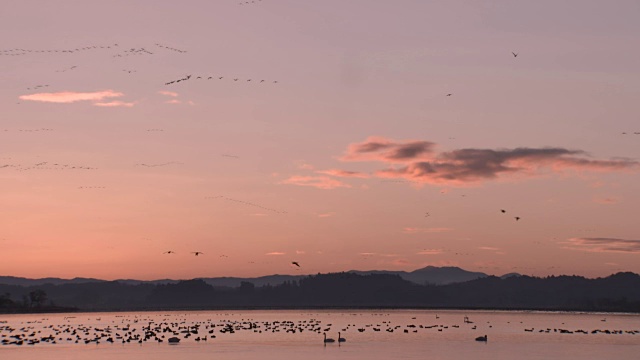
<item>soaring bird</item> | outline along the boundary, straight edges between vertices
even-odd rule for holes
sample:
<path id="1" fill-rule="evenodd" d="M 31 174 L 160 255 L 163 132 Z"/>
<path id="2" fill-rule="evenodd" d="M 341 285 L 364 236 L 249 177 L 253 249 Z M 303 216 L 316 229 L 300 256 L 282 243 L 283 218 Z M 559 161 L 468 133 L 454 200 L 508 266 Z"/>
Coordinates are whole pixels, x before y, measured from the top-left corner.
<path id="1" fill-rule="evenodd" d="M 163 253 L 164 254 L 175 254 L 175 252 L 170 250 Z"/>
<path id="2" fill-rule="evenodd" d="M 521 220 L 520 219 L 520 217 L 517 217 L 517 216 L 513 218 L 517 221 Z"/>
<path id="3" fill-rule="evenodd" d="M 501 210 L 500 209 L 501 213 L 506 213 L 506 210 L 502 209 Z"/>
<path id="4" fill-rule="evenodd" d="M 514 57 L 517 57 L 518 55 L 518 53 L 512 52 L 511 52 Z"/>
<path id="5" fill-rule="evenodd" d="M 451 94 L 453 93 L 449 93 L 445 95 L 448 97 L 453 95 Z"/>
<path id="6" fill-rule="evenodd" d="M 295 261 L 293 261 L 292 264 L 298 266 L 296 267 L 300 267 L 299 263 Z"/>
<path id="7" fill-rule="evenodd" d="M 205 253 L 201 252 L 195 251 L 197 252 L 191 252 L 196 256 L 198 256 Z"/>

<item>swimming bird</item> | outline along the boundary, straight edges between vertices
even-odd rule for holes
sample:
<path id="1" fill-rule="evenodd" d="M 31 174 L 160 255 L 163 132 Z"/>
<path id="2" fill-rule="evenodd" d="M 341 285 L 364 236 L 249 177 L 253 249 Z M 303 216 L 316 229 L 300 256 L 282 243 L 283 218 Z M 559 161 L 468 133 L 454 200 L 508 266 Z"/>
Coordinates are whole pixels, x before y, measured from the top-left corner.
<path id="1" fill-rule="evenodd" d="M 336 341 L 332 338 L 328 338 L 326 337 L 326 333 L 323 333 L 324 337 L 323 343 L 324 341 L 325 345 L 327 343 L 333 343 Z"/>
<path id="2" fill-rule="evenodd" d="M 485 335 L 483 336 L 478 337 L 474 340 L 482 342 L 487 342 L 487 335 Z"/>
<path id="3" fill-rule="evenodd" d="M 338 341 L 339 343 L 344 342 L 346 342 L 346 339 L 341 337 L 341 333 L 339 331 L 338 336 L 339 334 Z"/>
<path id="4" fill-rule="evenodd" d="M 298 266 L 296 267 L 300 267 L 299 263 L 294 261 L 293 260 L 292 264 Z"/>
<path id="5" fill-rule="evenodd" d="M 196 256 L 198 256 L 205 253 L 197 251 L 195 252 L 191 252 Z"/>

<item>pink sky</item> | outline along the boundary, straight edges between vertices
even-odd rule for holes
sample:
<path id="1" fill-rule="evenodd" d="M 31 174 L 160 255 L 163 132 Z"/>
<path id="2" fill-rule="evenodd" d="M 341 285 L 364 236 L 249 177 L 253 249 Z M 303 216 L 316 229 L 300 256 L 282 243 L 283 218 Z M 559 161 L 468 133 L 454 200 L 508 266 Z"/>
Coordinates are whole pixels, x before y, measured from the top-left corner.
<path id="1" fill-rule="evenodd" d="M 536 275 L 565 274 L 605 276 L 618 271 L 640 272 L 640 230 L 636 206 L 640 201 L 640 50 L 638 46 L 640 7 L 636 1 L 446 1 L 265 1 L 242 7 L 234 1 L 122 1 L 5 1 L 0 4 L 0 45 L 0 275 L 155 279 L 282 274 L 309 274 L 357 269 L 411 270 L 429 265 L 452 266 L 495 274 L 514 272 Z"/>

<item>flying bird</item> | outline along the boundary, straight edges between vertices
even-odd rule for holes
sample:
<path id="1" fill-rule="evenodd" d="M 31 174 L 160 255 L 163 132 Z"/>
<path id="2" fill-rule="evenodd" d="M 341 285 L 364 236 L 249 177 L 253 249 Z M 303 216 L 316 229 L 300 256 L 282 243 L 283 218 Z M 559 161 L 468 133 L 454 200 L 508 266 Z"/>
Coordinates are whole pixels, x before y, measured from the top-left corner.
<path id="1" fill-rule="evenodd" d="M 506 213 L 506 210 L 502 209 L 501 210 L 500 209 L 501 213 Z"/>
<path id="2" fill-rule="evenodd" d="M 520 217 L 514 217 L 515 220 L 518 221 L 520 220 Z"/>
<path id="3" fill-rule="evenodd" d="M 512 52 L 511 52 L 514 57 L 517 57 L 518 55 L 518 53 Z"/>
<path id="4" fill-rule="evenodd" d="M 452 96 L 452 93 L 449 93 L 445 95 L 448 97 Z"/>
<path id="5" fill-rule="evenodd" d="M 205 253 L 197 251 L 195 252 L 191 252 L 196 256 L 198 256 Z"/>
<path id="6" fill-rule="evenodd" d="M 300 267 L 299 263 L 294 261 L 293 260 L 292 264 L 298 266 L 296 267 Z"/>
<path id="7" fill-rule="evenodd" d="M 175 252 L 170 250 L 163 253 L 164 254 L 175 254 Z"/>

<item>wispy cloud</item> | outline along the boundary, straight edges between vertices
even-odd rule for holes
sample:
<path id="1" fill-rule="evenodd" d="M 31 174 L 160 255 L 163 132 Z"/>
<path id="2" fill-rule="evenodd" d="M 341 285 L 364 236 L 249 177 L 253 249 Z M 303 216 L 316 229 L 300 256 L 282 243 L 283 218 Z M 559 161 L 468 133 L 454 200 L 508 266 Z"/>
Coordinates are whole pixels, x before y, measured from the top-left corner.
<path id="1" fill-rule="evenodd" d="M 180 95 L 176 92 L 170 91 L 158 91 L 159 95 L 160 94 L 165 96 L 176 97 Z"/>
<path id="2" fill-rule="evenodd" d="M 113 101 L 107 102 L 97 102 L 93 103 L 94 106 L 107 107 L 133 107 L 135 104 L 135 102 L 125 102 L 117 100 Z"/>
<path id="3" fill-rule="evenodd" d="M 306 252 L 302 250 L 297 250 L 294 252 L 298 255 L 304 255 Z"/>
<path id="4" fill-rule="evenodd" d="M 326 190 L 331 189 L 342 187 L 350 188 L 351 186 L 338 180 L 334 179 L 324 176 L 291 176 L 290 178 L 282 181 L 281 184 L 287 184 L 301 186 L 308 186 Z"/>
<path id="5" fill-rule="evenodd" d="M 640 253 L 640 240 L 635 240 L 612 238 L 570 238 L 565 243 L 567 249 L 591 252 L 611 252 L 634 253 Z"/>
<path id="6" fill-rule="evenodd" d="M 334 212 L 330 212 L 328 213 L 323 213 L 316 215 L 321 218 L 331 217 L 335 215 L 335 213 Z"/>
<path id="7" fill-rule="evenodd" d="M 590 158 L 588 154 L 581 150 L 573 150 L 557 147 L 498 149 L 480 149 L 470 148 L 439 152 L 435 150 L 436 144 L 432 142 L 415 140 L 400 142 L 379 137 L 371 137 L 363 142 L 349 145 L 346 152 L 340 159 L 344 161 L 374 161 L 389 165 L 390 167 L 376 171 L 374 175 L 384 178 L 396 178 L 424 184 L 441 184 L 455 186 L 462 186 L 497 179 L 501 177 L 522 178 L 536 176 L 546 172 L 561 173 L 569 170 L 578 171 L 598 171 L 607 172 L 629 170 L 638 170 L 640 162 L 629 159 L 615 159 L 603 160 Z"/>
<path id="8" fill-rule="evenodd" d="M 429 158 L 433 151 L 435 144 L 427 141 L 408 141 L 401 143 L 381 137 L 370 137 L 363 142 L 349 145 L 347 151 L 340 159 L 344 161 L 380 161 L 388 163 L 401 163 L 414 161 L 420 158 Z"/>
<path id="9" fill-rule="evenodd" d="M 43 102 L 56 103 L 72 103 L 82 101 L 101 101 L 105 99 L 124 96 L 124 94 L 120 92 L 116 92 L 112 90 L 103 90 L 105 91 L 91 92 L 66 92 L 44 93 L 38 93 L 20 96 L 19 98 L 22 100 Z"/>
<path id="10" fill-rule="evenodd" d="M 615 204 L 620 202 L 619 199 L 611 197 L 607 197 L 601 198 L 603 197 L 598 197 L 593 200 L 595 203 L 607 205 Z"/>
<path id="11" fill-rule="evenodd" d="M 500 251 L 501 249 L 496 247 L 480 246 L 482 247 L 478 247 L 478 249 L 482 250 L 493 251 Z"/>
<path id="12" fill-rule="evenodd" d="M 166 104 L 181 104 L 182 102 L 180 100 L 176 99 L 173 99 L 165 101 Z"/>
<path id="13" fill-rule="evenodd" d="M 266 253 L 265 255 L 270 256 L 277 256 L 284 255 L 287 253 L 281 252 L 268 252 L 270 253 Z"/>
<path id="14" fill-rule="evenodd" d="M 406 227 L 403 229 L 403 233 L 407 234 L 428 233 L 436 233 L 449 232 L 453 230 L 452 228 L 439 227 L 425 228 Z"/>
<path id="15" fill-rule="evenodd" d="M 444 250 L 440 249 L 425 249 L 416 253 L 419 255 L 435 255 L 442 254 Z"/>
<path id="16" fill-rule="evenodd" d="M 320 170 L 315 172 L 317 173 L 338 177 L 363 178 L 368 178 L 371 176 L 367 174 L 359 172 L 349 171 L 337 169 L 330 169 L 328 170 Z"/>

